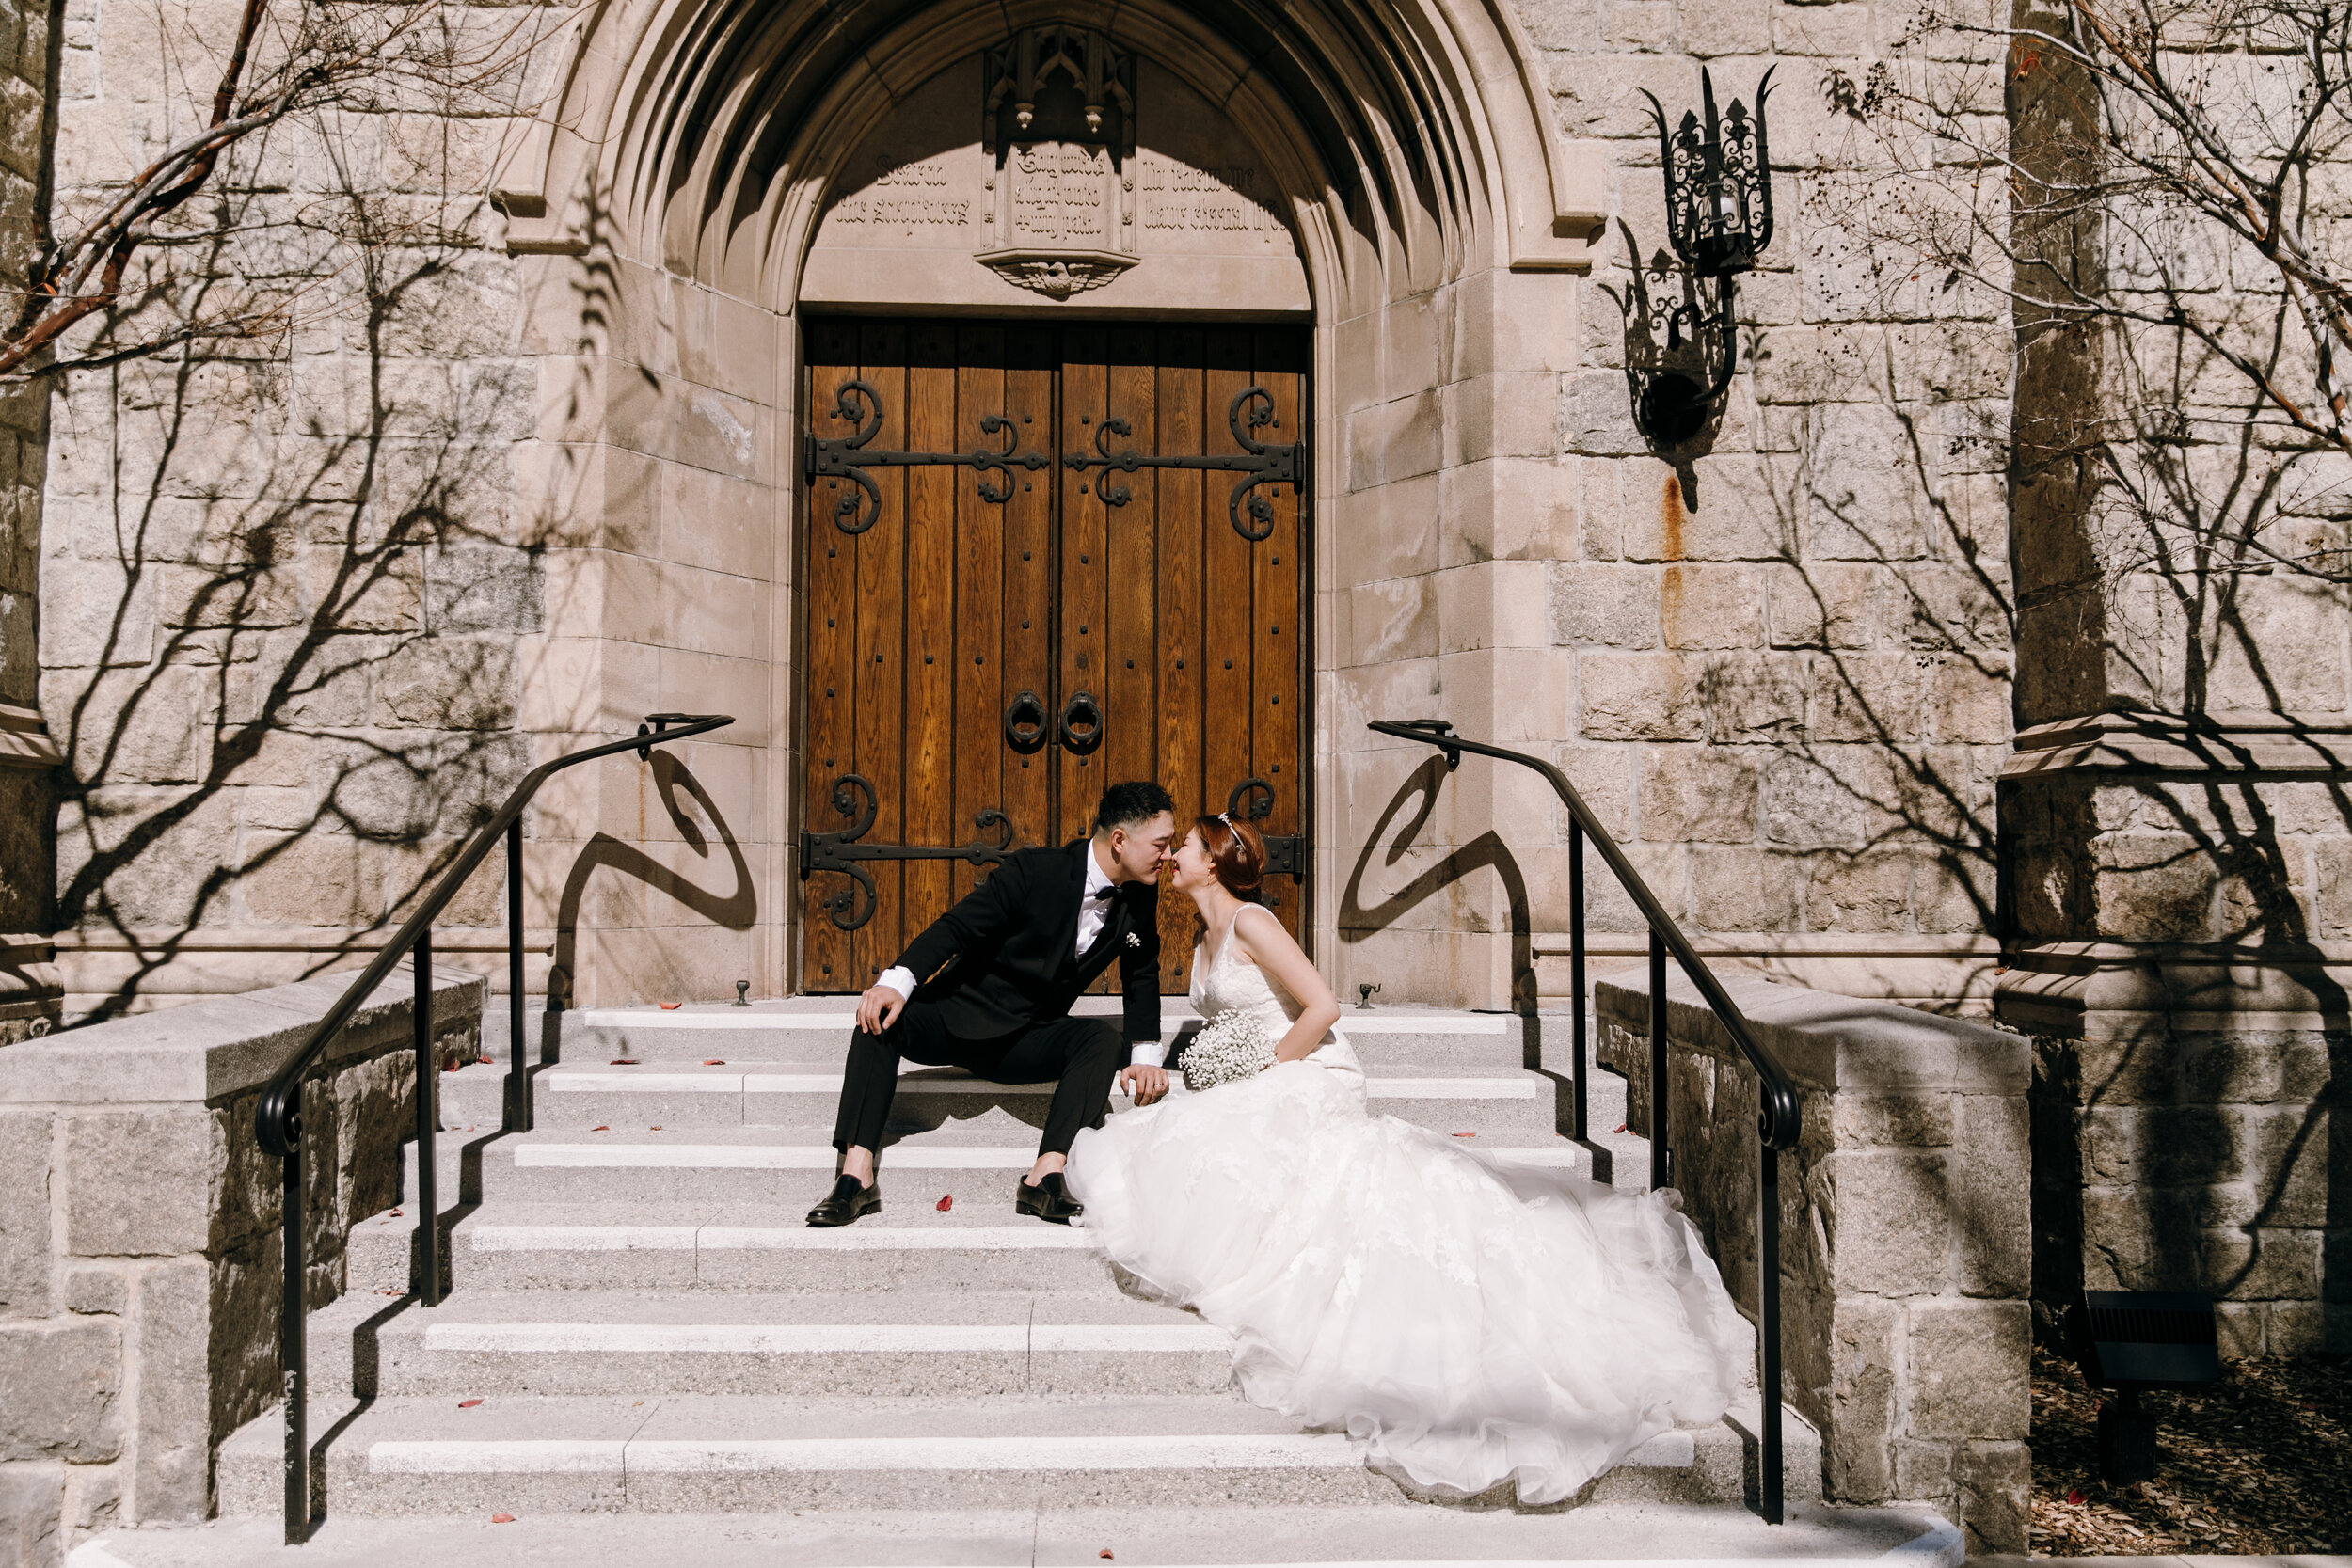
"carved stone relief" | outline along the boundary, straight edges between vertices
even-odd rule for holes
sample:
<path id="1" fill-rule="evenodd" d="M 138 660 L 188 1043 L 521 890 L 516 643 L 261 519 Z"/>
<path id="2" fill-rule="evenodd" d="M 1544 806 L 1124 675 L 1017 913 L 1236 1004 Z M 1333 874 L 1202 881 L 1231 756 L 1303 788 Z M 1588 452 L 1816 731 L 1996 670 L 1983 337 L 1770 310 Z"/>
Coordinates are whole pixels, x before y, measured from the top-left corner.
<path id="1" fill-rule="evenodd" d="M 1075 29 L 1033 29 L 977 60 L 944 72 L 912 93 L 849 162 L 810 254 L 801 296 L 812 304 L 1067 306 L 1081 299 L 1096 309 L 1302 311 L 1310 307 L 1304 270 L 1279 195 L 1244 132 L 1172 74 Z M 1023 39 L 1032 56 L 1023 77 Z"/>

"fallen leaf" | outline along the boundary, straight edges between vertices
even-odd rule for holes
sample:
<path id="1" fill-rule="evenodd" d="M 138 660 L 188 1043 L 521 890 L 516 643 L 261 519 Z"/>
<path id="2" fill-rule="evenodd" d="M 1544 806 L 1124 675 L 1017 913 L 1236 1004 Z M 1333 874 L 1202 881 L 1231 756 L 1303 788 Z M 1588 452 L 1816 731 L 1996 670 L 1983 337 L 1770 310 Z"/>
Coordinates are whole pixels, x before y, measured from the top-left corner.
<path id="1" fill-rule="evenodd" d="M 505 1513 L 495 1513 L 492 1516 L 491 1522 L 495 1524 L 515 1523 L 515 1516 Z"/>
<path id="2" fill-rule="evenodd" d="M 725 1064 L 724 1059 L 705 1059 L 702 1065 L 710 1066 L 721 1066 Z"/>
<path id="3" fill-rule="evenodd" d="M 938 1212 L 947 1212 L 951 1210 L 953 1201 L 952 1195 L 944 1195 L 938 1201 L 935 1207 Z"/>
<path id="4" fill-rule="evenodd" d="M 661 1010 L 676 1010 L 680 1007 L 681 1004 L 673 1002 L 660 1005 Z"/>
<path id="5" fill-rule="evenodd" d="M 477 1397 L 469 1399 L 458 1402 L 458 1408 L 467 1409 L 478 1406 L 484 1402 L 482 1398 Z"/>

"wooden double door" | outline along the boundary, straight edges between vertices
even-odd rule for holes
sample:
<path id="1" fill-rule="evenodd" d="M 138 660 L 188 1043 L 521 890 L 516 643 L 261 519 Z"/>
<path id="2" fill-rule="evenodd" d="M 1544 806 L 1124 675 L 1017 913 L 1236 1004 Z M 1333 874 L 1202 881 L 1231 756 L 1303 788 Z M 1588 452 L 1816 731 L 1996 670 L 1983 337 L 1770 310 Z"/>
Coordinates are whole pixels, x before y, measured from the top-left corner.
<path id="1" fill-rule="evenodd" d="M 1107 784 L 1156 778 L 1175 796 L 1180 828 L 1198 813 L 1247 812 L 1271 842 L 1266 900 L 1295 934 L 1304 900 L 1306 336 L 1296 328 L 834 320 L 808 325 L 802 467 L 805 495 L 802 989 L 850 992 L 869 985 L 914 935 L 1015 848 L 1083 836 Z M 1195 920 L 1188 899 L 1162 891 L 1163 987 L 1186 989 Z"/>

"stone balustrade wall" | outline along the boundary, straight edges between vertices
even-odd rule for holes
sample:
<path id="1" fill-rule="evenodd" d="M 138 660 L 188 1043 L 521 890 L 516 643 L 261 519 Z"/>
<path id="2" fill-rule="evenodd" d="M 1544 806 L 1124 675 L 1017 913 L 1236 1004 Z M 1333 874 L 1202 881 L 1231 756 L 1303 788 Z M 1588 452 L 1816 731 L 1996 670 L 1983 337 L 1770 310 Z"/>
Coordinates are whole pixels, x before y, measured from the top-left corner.
<path id="1" fill-rule="evenodd" d="M 212 1513 L 216 1444 L 279 1398 L 280 1170 L 254 1139 L 259 1093 L 350 982 L 342 974 L 67 1032 L 0 1049 L 0 1148 L 8 1151 L 0 1211 L 0 1562 L 47 1566 L 87 1532 L 124 1523 L 200 1521 Z M 355 1222 L 399 1202 L 404 1146 L 414 1127 L 413 977 L 400 968 L 352 1019 L 304 1091 L 304 1132 L 309 1179 L 310 1302 L 321 1306 L 345 1289 L 344 1240 Z M 477 976 L 443 970 L 434 985 L 436 1052 L 444 1063 L 476 1053 L 485 984 Z"/>
<path id="2" fill-rule="evenodd" d="M 1727 978 L 1726 987 L 1760 1041 L 1799 1085 L 1805 1101 L 1799 1147 L 1780 1156 L 1784 1397 L 1821 1433 L 1824 1497 L 1843 1503 L 1931 1502 L 1965 1527 L 1971 1551 L 2024 1552 L 2026 1543 L 2030 1257 L 2027 1096 L 2033 1063 L 2027 1037 L 1971 1022 L 1747 978 Z M 1690 981 L 1672 971 L 1667 1002 L 1669 1146 L 1686 1210 L 1706 1233 L 1734 1297 L 1753 1316 L 1758 1302 L 1759 1081 Z M 1647 972 L 1635 969 L 1596 986 L 1599 1061 L 1627 1078 L 1631 1130 L 1650 1129 Z"/>

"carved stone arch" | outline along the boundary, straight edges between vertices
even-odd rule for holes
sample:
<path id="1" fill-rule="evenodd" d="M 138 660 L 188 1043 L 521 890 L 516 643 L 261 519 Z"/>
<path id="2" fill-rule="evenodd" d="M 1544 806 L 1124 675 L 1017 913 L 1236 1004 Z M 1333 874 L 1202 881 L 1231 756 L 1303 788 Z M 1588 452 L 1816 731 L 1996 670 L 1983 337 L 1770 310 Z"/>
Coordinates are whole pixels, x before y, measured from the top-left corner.
<path id="1" fill-rule="evenodd" d="M 901 95 L 952 60 L 1002 41 L 1009 25 L 1060 20 L 1088 22 L 1164 65 L 1268 139 L 1269 168 L 1284 165 L 1319 295 L 1358 294 L 1342 277 L 1357 262 L 1389 273 L 1382 292 L 1427 285 L 1489 266 L 1581 268 L 1604 202 L 1600 158 L 1551 129 L 1536 61 L 1516 17 L 1501 0 L 1337 0 L 1274 12 L 1250 4 L 1084 6 L 748 5 L 741 0 L 610 0 L 547 45 L 548 97 L 528 135 L 517 139 L 499 182 L 517 251 L 608 248 L 774 308 L 789 309 L 796 244 L 804 246 L 830 168 Z"/>
<path id="2" fill-rule="evenodd" d="M 732 744 L 744 750 L 741 835 L 759 911 L 739 969 L 659 927 L 604 933 L 576 977 L 580 998 L 724 992 L 743 974 L 765 992 L 787 984 L 799 900 L 793 856 L 803 806 L 796 687 L 808 539 L 802 510 L 803 278 L 839 177 L 872 132 L 941 71 L 967 61 L 977 140 L 981 55 L 1019 29 L 1056 23 L 1098 30 L 1245 129 L 1297 252 L 1307 338 L 1308 535 L 1292 567 L 1308 566 L 1311 704 L 1348 707 L 1359 673 L 1335 666 L 1359 572 L 1444 580 L 1446 615 L 1480 629 L 1446 665 L 1445 713 L 1468 733 L 1517 734 L 1529 708 L 1564 703 L 1527 641 L 1531 574 L 1560 506 L 1553 430 L 1564 372 L 1583 368 L 1573 289 L 1549 273 L 1587 268 L 1603 210 L 1605 160 L 1556 136 L 1534 55 L 1502 0 L 604 0 L 579 14 L 534 62 L 545 101 L 496 182 L 538 366 L 539 421 L 515 456 L 516 510 L 568 542 L 548 569 L 565 585 L 540 687 L 565 726 L 595 731 L 654 706 L 737 713 Z M 1496 924 L 1447 938 L 1465 968 L 1429 993 L 1502 1002 L 1517 984 L 1509 937 Z M 1345 818 L 1335 768 L 1304 759 L 1311 827 Z M 1109 313 L 1109 293 L 1016 296 L 985 309 Z M 1343 878 L 1323 863 L 1310 928 L 1336 943 Z M 636 803 L 613 800 L 547 831 L 583 838 Z M 1424 963 L 1385 937 L 1350 961 Z M 1311 854 L 1336 855 L 1338 841 L 1310 836 Z"/>

